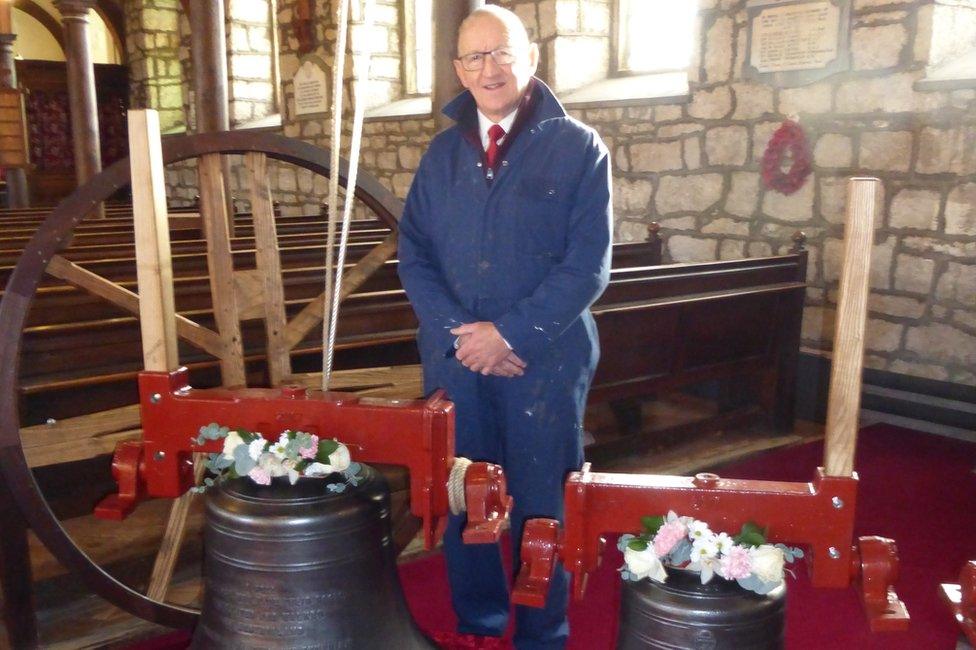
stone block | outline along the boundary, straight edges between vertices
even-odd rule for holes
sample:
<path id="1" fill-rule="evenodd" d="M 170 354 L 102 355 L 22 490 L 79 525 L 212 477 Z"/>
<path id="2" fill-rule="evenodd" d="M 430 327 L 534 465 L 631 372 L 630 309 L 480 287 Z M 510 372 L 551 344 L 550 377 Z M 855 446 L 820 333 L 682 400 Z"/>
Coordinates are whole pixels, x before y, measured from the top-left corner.
<path id="1" fill-rule="evenodd" d="M 870 313 L 896 317 L 917 319 L 922 317 L 925 312 L 925 301 L 914 298 L 883 294 L 876 292 L 871 292 L 868 299 L 868 308 Z"/>
<path id="2" fill-rule="evenodd" d="M 401 198 L 405 198 L 410 188 L 414 174 L 412 173 L 395 173 L 392 179 L 393 190 L 396 195 Z"/>
<path id="3" fill-rule="evenodd" d="M 909 171 L 911 164 L 913 133 L 906 131 L 889 132 L 885 131 L 863 132 L 860 139 L 859 164 L 863 169 L 903 172 Z"/>
<path id="4" fill-rule="evenodd" d="M 943 254 L 955 257 L 971 257 L 976 256 L 976 241 L 958 241 L 938 239 L 931 237 L 909 237 L 907 236 L 902 239 L 902 245 L 906 248 L 925 253 L 932 253 Z"/>
<path id="5" fill-rule="evenodd" d="M 750 217 L 754 215 L 757 206 L 759 194 L 760 175 L 755 172 L 732 172 L 731 177 L 731 187 L 725 201 L 725 210 L 731 214 L 742 217 Z"/>
<path id="6" fill-rule="evenodd" d="M 968 334 L 956 328 L 940 323 L 935 323 L 924 327 L 915 327 L 908 330 L 906 342 L 906 349 L 917 354 L 923 358 L 939 362 L 959 364 L 972 367 L 976 362 L 976 337 Z"/>
<path id="7" fill-rule="evenodd" d="M 899 63 L 901 55 L 908 42 L 908 34 L 904 25 L 899 23 L 856 28 L 851 31 L 851 49 L 853 69 L 858 70 L 873 70 L 896 67 Z"/>
<path id="8" fill-rule="evenodd" d="M 760 122 L 753 127 L 752 146 L 752 161 L 757 163 L 761 162 L 769 142 L 773 134 L 780 126 L 782 122 Z"/>
<path id="9" fill-rule="evenodd" d="M 749 143 L 748 130 L 743 126 L 729 126 L 708 129 L 705 134 L 705 149 L 708 166 L 743 166 L 747 159 L 747 150 Z"/>
<path id="10" fill-rule="evenodd" d="M 953 311 L 952 319 L 954 323 L 971 332 L 976 332 L 976 311 L 970 310 L 957 309 Z"/>
<path id="11" fill-rule="evenodd" d="M 543 40 L 548 39 L 556 34 L 557 29 L 556 8 L 556 0 L 542 0 L 537 4 L 538 12 L 538 39 Z"/>
<path id="12" fill-rule="evenodd" d="M 297 179 L 295 169 L 289 168 L 279 167 L 277 173 L 277 189 L 289 192 L 294 192 L 297 188 Z"/>
<path id="13" fill-rule="evenodd" d="M 697 221 L 695 217 L 689 216 L 681 217 L 663 219 L 658 219 L 658 222 L 662 229 L 673 230 L 697 230 Z"/>
<path id="14" fill-rule="evenodd" d="M 702 227 L 701 232 L 705 234 L 718 234 L 742 236 L 749 236 L 750 226 L 749 222 L 736 220 L 728 218 L 719 218 L 709 222 Z"/>
<path id="15" fill-rule="evenodd" d="M 681 211 L 702 212 L 711 207 L 722 198 L 723 175 L 711 173 L 686 176 L 662 176 L 655 197 L 656 206 L 659 213 L 664 214 Z"/>
<path id="16" fill-rule="evenodd" d="M 690 137 L 682 140 L 683 155 L 685 167 L 690 170 L 694 170 L 700 168 L 701 164 L 701 147 L 699 137 Z"/>
<path id="17" fill-rule="evenodd" d="M 618 242 L 641 242 L 646 241 L 647 235 L 647 223 L 642 221 L 625 220 L 620 220 L 615 223 L 615 233 L 614 240 Z"/>
<path id="18" fill-rule="evenodd" d="M 377 165 L 381 170 L 390 171 L 396 170 L 398 161 L 397 153 L 394 152 L 385 151 L 377 154 Z"/>
<path id="19" fill-rule="evenodd" d="M 966 174 L 976 173 L 976 132 L 971 128 L 942 128 L 926 127 L 921 130 L 916 172 L 925 173 L 943 173 Z"/>
<path id="20" fill-rule="evenodd" d="M 578 0 L 556 0 L 555 10 L 556 18 L 556 31 L 561 34 L 567 33 L 574 34 L 581 31 L 579 5 Z"/>
<path id="21" fill-rule="evenodd" d="M 719 15 L 707 30 L 705 38 L 705 49 L 704 62 L 705 76 L 702 82 L 711 83 L 727 81 L 731 73 L 733 38 L 733 31 L 734 25 L 732 19 L 727 16 Z"/>
<path id="22" fill-rule="evenodd" d="M 682 235 L 671 235 L 666 241 L 670 256 L 673 261 L 679 263 L 707 261 L 716 260 L 718 240 L 701 238 Z"/>
<path id="23" fill-rule="evenodd" d="M 668 122 L 683 119 L 682 105 L 667 104 L 654 107 L 654 121 L 659 124 L 664 122 Z"/>
<path id="24" fill-rule="evenodd" d="M 832 307 L 808 306 L 804 307 L 801 329 L 801 339 L 806 343 L 817 343 L 833 341 L 836 312 Z"/>
<path id="25" fill-rule="evenodd" d="M 819 181 L 820 191 L 820 216 L 830 223 L 840 224 L 846 222 L 846 206 L 848 179 L 843 177 L 821 177 Z"/>
<path id="26" fill-rule="evenodd" d="M 748 247 L 748 254 L 750 258 L 763 257 L 767 257 L 772 255 L 772 249 L 769 243 L 765 242 L 749 242 Z"/>
<path id="27" fill-rule="evenodd" d="M 773 89 L 769 86 L 762 83 L 733 83 L 732 88 L 735 99 L 735 110 L 732 117 L 737 120 L 749 120 L 756 119 L 773 112 Z"/>
<path id="28" fill-rule="evenodd" d="M 403 169 L 415 171 L 418 167 L 423 152 L 421 148 L 417 146 L 401 146 L 398 150 L 398 154 L 400 166 Z"/>
<path id="29" fill-rule="evenodd" d="M 901 348 L 901 340 L 904 329 L 903 325 L 875 318 L 869 318 L 866 324 L 865 335 L 865 346 L 867 350 L 878 352 L 894 352 Z"/>
<path id="30" fill-rule="evenodd" d="M 906 228 L 935 230 L 938 226 L 941 198 L 939 192 L 931 190 L 906 188 L 896 192 L 893 198 L 890 211 L 889 224 L 892 228 Z"/>
<path id="31" fill-rule="evenodd" d="M 841 83 L 836 92 L 836 112 L 856 114 L 879 112 L 891 113 L 916 111 L 917 107 L 913 84 L 917 75 L 905 72 L 872 78 L 856 79 Z"/>
<path id="32" fill-rule="evenodd" d="M 746 257 L 745 252 L 746 241 L 725 239 L 720 243 L 719 250 L 719 260 L 729 260 L 742 259 Z"/>
<path id="33" fill-rule="evenodd" d="M 938 280 L 935 296 L 940 301 L 947 301 L 956 302 L 971 308 L 976 304 L 976 265 L 953 262 L 948 262 L 946 269 Z"/>
<path id="34" fill-rule="evenodd" d="M 768 190 L 763 194 L 762 212 L 770 217 L 781 220 L 798 223 L 809 222 L 813 217 L 813 202 L 816 187 L 814 178 L 809 177 L 800 189 L 789 195 L 784 195 L 776 191 Z"/>
<path id="35" fill-rule="evenodd" d="M 823 114 L 832 111 L 832 101 L 833 85 L 827 82 L 820 82 L 811 85 L 794 88 L 785 88 L 780 90 L 778 112 L 783 115 Z"/>
<path id="36" fill-rule="evenodd" d="M 614 207 L 629 213 L 646 214 L 653 190 L 653 185 L 649 180 L 643 179 L 632 180 L 624 179 L 614 179 Z"/>
<path id="37" fill-rule="evenodd" d="M 947 235 L 976 236 L 976 183 L 966 183 L 957 186 L 950 191 L 947 199 L 945 211 L 946 226 L 945 231 Z"/>
<path id="38" fill-rule="evenodd" d="M 834 168 L 846 168 L 851 167 L 853 159 L 853 152 L 851 138 L 847 135 L 836 133 L 826 133 L 818 139 L 813 151 L 815 165 L 819 167 Z"/>
<path id="39" fill-rule="evenodd" d="M 586 1 L 581 3 L 580 11 L 581 15 L 580 27 L 584 32 L 605 35 L 610 35 L 610 28 L 611 12 L 609 3 L 599 3 Z"/>
<path id="40" fill-rule="evenodd" d="M 930 259 L 900 253 L 896 258 L 894 273 L 894 288 L 897 290 L 926 295 L 932 291 L 935 266 L 935 262 Z"/>
<path id="41" fill-rule="evenodd" d="M 896 238 L 888 237 L 885 241 L 872 247 L 870 269 L 869 286 L 874 289 L 891 289 L 891 273 L 893 254 Z M 825 282 L 835 282 L 839 279 L 843 258 L 843 240 L 828 237 L 824 244 L 823 257 L 823 276 Z"/>
<path id="42" fill-rule="evenodd" d="M 656 142 L 636 143 L 629 146 L 629 152 L 630 170 L 637 172 L 659 172 L 683 169 L 681 142 L 675 141 L 671 142 Z"/>
<path id="43" fill-rule="evenodd" d="M 951 377 L 945 366 L 908 361 L 901 359 L 894 359 L 890 365 L 889 370 L 896 373 L 937 380 L 942 381 L 946 381 Z"/>
<path id="44" fill-rule="evenodd" d="M 695 119 L 720 119 L 729 115 L 732 107 L 731 89 L 727 86 L 721 86 L 711 89 L 702 89 L 693 93 L 692 99 L 688 107 L 688 115 Z"/>

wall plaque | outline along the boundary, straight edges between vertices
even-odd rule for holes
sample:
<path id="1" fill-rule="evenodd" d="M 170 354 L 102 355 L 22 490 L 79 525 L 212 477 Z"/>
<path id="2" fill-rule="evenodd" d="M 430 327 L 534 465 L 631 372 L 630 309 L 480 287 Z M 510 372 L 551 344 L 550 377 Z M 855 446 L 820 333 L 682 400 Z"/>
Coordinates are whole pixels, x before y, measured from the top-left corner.
<path id="1" fill-rule="evenodd" d="M 307 119 L 313 117 L 319 117 L 327 115 L 330 110 L 330 97 L 327 73 L 325 63 L 318 56 L 309 56 L 304 58 L 302 63 L 293 79 L 295 117 Z"/>
<path id="2" fill-rule="evenodd" d="M 0 168 L 29 167 L 23 93 L 19 90 L 10 88 L 0 88 Z"/>
<path id="3" fill-rule="evenodd" d="M 814 82 L 849 67 L 849 40 L 850 0 L 752 0 L 747 4 L 748 28 L 747 60 L 743 71 L 745 76 L 782 86 L 796 86 Z"/>

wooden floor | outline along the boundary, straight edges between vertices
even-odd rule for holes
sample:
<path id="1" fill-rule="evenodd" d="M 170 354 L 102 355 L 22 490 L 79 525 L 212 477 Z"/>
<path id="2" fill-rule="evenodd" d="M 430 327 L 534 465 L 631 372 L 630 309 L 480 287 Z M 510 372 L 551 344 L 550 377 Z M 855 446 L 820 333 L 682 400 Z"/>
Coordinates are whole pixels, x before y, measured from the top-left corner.
<path id="1" fill-rule="evenodd" d="M 715 421 L 715 407 L 707 401 L 683 395 L 644 404 L 642 416 L 647 428 L 641 438 L 645 443 L 634 446 L 633 450 L 595 464 L 594 470 L 685 475 L 773 448 L 798 444 L 823 436 L 822 426 L 800 422 L 790 435 L 778 435 L 758 426 L 714 429 L 700 424 L 706 420 Z M 167 630 L 133 617 L 88 592 L 74 576 L 67 575 L 37 540 L 32 540 L 32 563 L 36 580 L 39 624 L 43 647 L 71 649 L 90 648 L 117 648 L 137 639 L 163 633 Z M 144 504 L 125 525 L 84 517 L 65 522 L 73 539 L 105 568 L 124 581 L 138 588 L 146 577 L 146 559 L 155 552 L 169 502 L 161 500 Z M 186 605 L 199 606 L 202 591 L 199 573 L 200 543 L 191 541 L 184 552 L 167 600 Z M 597 440 L 606 440 L 613 421 L 611 413 L 597 409 L 587 415 L 587 430 L 601 432 Z M 423 552 L 416 540 L 400 558 L 409 559 Z M 191 518 L 191 527 L 198 530 L 202 519 L 199 508 Z M 0 647 L 4 647 L 3 632 L 0 627 Z"/>

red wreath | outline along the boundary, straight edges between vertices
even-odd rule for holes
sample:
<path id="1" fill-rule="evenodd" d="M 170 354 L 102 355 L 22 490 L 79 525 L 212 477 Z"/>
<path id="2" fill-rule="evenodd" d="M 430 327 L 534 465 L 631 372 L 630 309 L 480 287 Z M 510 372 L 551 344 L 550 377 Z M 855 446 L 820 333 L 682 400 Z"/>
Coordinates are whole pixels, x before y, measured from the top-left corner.
<path id="1" fill-rule="evenodd" d="M 792 194 L 802 186 L 812 169 L 812 158 L 808 142 L 802 128 L 795 121 L 785 120 L 773 135 L 764 153 L 761 166 L 763 183 L 766 188 L 778 191 L 785 195 Z M 787 150 L 791 153 L 792 163 L 788 171 L 783 172 L 782 165 Z"/>

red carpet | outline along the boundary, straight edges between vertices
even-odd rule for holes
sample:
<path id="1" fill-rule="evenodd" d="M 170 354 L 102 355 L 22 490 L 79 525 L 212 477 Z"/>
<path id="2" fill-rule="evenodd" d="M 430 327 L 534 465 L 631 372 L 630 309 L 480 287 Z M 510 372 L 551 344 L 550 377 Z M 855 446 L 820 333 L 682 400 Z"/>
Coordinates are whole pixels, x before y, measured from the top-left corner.
<path id="1" fill-rule="evenodd" d="M 976 445 L 884 425 L 877 425 L 861 430 L 855 464 L 860 476 L 857 535 L 879 535 L 894 538 L 898 543 L 902 572 L 896 588 L 913 618 L 908 633 L 870 634 L 855 590 L 816 590 L 811 588 L 802 566 L 788 586 L 787 627 L 787 650 L 814 650 L 831 649 L 938 650 L 954 648 L 960 632 L 939 598 L 938 584 L 956 581 L 963 562 L 976 556 Z M 403 587 L 418 625 L 451 650 L 480 647 L 511 648 L 508 642 L 479 645 L 470 639 L 453 642 L 454 617 L 450 607 L 443 556 L 435 555 L 400 567 Z M 619 591 L 616 569 L 621 563 L 620 553 L 609 543 L 601 568 L 589 580 L 586 598 L 570 607 L 571 650 L 599 650 L 613 647 Z M 770 452 L 744 462 L 716 469 L 724 477 L 798 481 L 810 481 L 815 467 L 822 462 L 822 444 L 807 445 Z M 138 645 L 139 650 L 185 647 L 187 636 L 169 635 L 170 645 Z"/>

